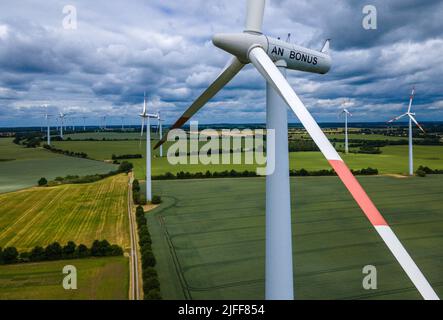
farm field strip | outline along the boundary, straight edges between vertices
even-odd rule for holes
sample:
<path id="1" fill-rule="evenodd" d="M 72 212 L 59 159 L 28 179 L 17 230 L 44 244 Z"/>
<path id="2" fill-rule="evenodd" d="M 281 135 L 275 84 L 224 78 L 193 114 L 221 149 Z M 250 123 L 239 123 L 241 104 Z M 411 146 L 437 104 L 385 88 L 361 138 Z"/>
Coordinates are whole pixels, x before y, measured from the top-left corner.
<path id="1" fill-rule="evenodd" d="M 8 265 L 0 266 L 0 300 L 13 299 L 41 299 L 45 300 L 54 299 L 59 300 L 79 299 L 98 300 L 111 299 L 126 300 L 128 297 L 129 271 L 127 258 L 123 257 L 108 257 L 104 258 L 92 258 L 73 260 L 65 260 L 48 262 L 30 263 L 15 265 Z M 63 267 L 68 264 L 74 265 L 77 269 L 78 275 L 78 282 L 76 290 L 65 290 L 62 286 L 62 282 L 64 275 L 62 272 Z"/>
<path id="2" fill-rule="evenodd" d="M 42 148 L 27 148 L 14 144 L 12 138 L 0 138 L 0 157 L 3 159 L 13 159 L 10 161 L 0 161 L 0 193 L 9 192 L 31 187 L 37 184 L 38 179 L 45 177 L 49 180 L 55 179 L 57 176 L 76 175 L 84 175 L 100 173 L 106 173 L 115 169 L 117 166 L 99 161 L 70 157 L 50 152 Z"/>
<path id="3" fill-rule="evenodd" d="M 212 179 L 205 181 L 154 181 L 154 187 L 163 196 L 165 203 L 149 215 L 148 222 L 153 229 L 159 228 L 157 217 L 161 217 L 166 231 L 161 234 L 170 240 L 172 253 L 180 263 L 180 271 L 192 298 L 218 299 L 263 298 L 264 258 L 264 179 Z M 303 299 L 355 299 L 389 298 L 418 299 L 419 295 L 389 252 L 360 211 L 336 177 L 309 177 L 305 178 L 291 178 L 291 188 L 293 195 L 293 231 L 296 297 Z M 439 191 L 443 185 L 443 176 L 401 179 L 379 176 L 359 178 L 408 250 L 439 293 L 443 293 L 441 269 L 443 265 L 443 236 L 440 231 L 443 226 L 443 216 L 440 209 L 443 205 Z M 380 288 L 372 295 L 361 288 L 361 268 L 368 264 L 377 264 Z M 160 273 L 171 263 L 163 256 L 158 260 Z M 172 290 L 163 292 L 165 298 L 174 297 L 177 293 Z M 206 205 L 201 195 L 207 192 L 209 196 Z M 243 197 L 246 201 L 241 203 L 242 209 L 237 213 L 236 209 Z M 173 284 L 167 284 L 166 288 L 174 288 Z M 160 278 L 164 280 L 168 275 L 162 274 Z"/>
<path id="4" fill-rule="evenodd" d="M 28 250 L 37 245 L 43 246 L 55 241 L 63 243 L 72 240 L 78 244 L 82 243 L 89 245 L 96 239 L 105 239 L 112 243 L 116 243 L 125 248 L 129 247 L 128 225 L 126 204 L 127 190 L 127 176 L 122 174 L 93 183 L 87 184 L 63 185 L 54 187 L 38 188 L 4 194 L 0 195 L 0 201 L 2 205 L 0 209 L 0 247 L 15 246 L 20 250 Z"/>
<path id="5" fill-rule="evenodd" d="M 383 154 L 342 154 L 343 159 L 352 169 L 360 169 L 370 167 L 378 169 L 380 173 L 390 173 L 405 174 L 407 171 L 408 146 L 404 145 L 398 146 L 387 146 L 381 148 Z M 54 142 L 55 146 L 63 149 L 80 152 L 85 152 L 91 157 L 95 159 L 102 160 L 111 159 L 112 154 L 142 154 L 144 158 L 145 151 L 144 142 L 140 148 L 138 141 L 63 141 L 61 142 Z M 239 171 L 249 170 L 254 172 L 256 165 L 252 164 L 223 164 L 207 166 L 200 164 L 190 164 L 172 165 L 168 163 L 166 157 L 158 158 L 158 150 L 153 150 L 152 167 L 153 175 L 163 174 L 167 172 L 177 173 L 181 171 L 198 172 L 231 170 L 232 169 Z M 320 152 L 290 152 L 290 168 L 312 170 L 330 169 L 329 165 Z M 424 165 L 433 168 L 443 168 L 443 146 L 414 146 L 415 169 L 420 165 Z M 145 173 L 145 158 L 140 159 L 129 159 L 134 165 L 135 176 L 139 179 L 144 179 Z M 167 144 L 164 148 L 166 155 Z M 366 139 L 364 135 L 361 139 Z M 153 140 L 153 144 L 157 140 Z"/>

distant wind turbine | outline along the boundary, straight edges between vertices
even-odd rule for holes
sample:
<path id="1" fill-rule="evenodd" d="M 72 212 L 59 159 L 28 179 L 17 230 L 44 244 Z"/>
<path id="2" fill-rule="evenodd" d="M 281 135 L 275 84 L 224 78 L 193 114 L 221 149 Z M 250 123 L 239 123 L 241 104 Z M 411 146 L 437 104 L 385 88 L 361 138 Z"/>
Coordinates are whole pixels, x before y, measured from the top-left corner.
<path id="1" fill-rule="evenodd" d="M 121 129 L 123 132 L 124 128 L 124 116 L 121 116 Z"/>
<path id="2" fill-rule="evenodd" d="M 65 113 L 61 112 L 59 113 L 60 127 L 60 138 L 64 139 L 63 138 L 63 131 L 65 123 L 65 117 L 68 115 Z M 66 131 L 66 126 L 65 129 Z"/>
<path id="3" fill-rule="evenodd" d="M 159 141 L 162 137 L 162 122 L 164 121 L 163 117 L 162 119 L 159 111 L 157 114 L 157 121 L 158 121 L 157 125 L 157 129 L 159 137 Z M 163 155 L 162 149 L 162 145 L 160 145 L 159 154 L 161 158 Z"/>
<path id="4" fill-rule="evenodd" d="M 352 114 L 348 111 L 349 110 L 345 107 L 350 104 L 349 101 L 345 100 L 342 104 L 343 109 L 341 113 L 342 116 L 344 113 L 345 123 L 345 153 L 347 154 L 349 153 L 348 138 L 348 116 L 352 116 Z"/>
<path id="5" fill-rule="evenodd" d="M 52 116 L 48 114 L 48 106 L 46 105 L 44 105 L 45 109 L 46 109 L 45 116 L 47 128 L 47 145 L 50 145 L 51 141 L 50 140 L 50 124 L 49 117 Z"/>
<path id="6" fill-rule="evenodd" d="M 83 118 L 83 131 L 86 131 L 86 128 L 85 121 L 87 117 L 85 116 L 81 117 Z"/>
<path id="7" fill-rule="evenodd" d="M 140 140 L 143 135 L 143 130 L 146 121 L 146 201 L 152 201 L 151 178 L 151 153 L 150 122 L 150 118 L 157 118 L 157 115 L 147 113 L 146 96 L 144 94 L 143 112 L 139 115 L 142 119 Z"/>
<path id="8" fill-rule="evenodd" d="M 408 111 L 405 113 L 388 121 L 388 123 L 391 123 L 400 119 L 405 116 L 409 116 L 409 175 L 413 176 L 413 139 L 412 126 L 412 122 L 414 122 L 420 130 L 425 134 L 425 130 L 420 125 L 414 117 L 415 115 L 416 114 L 411 112 L 412 103 L 415 93 L 415 88 L 413 88 L 411 94 L 409 102 Z"/>

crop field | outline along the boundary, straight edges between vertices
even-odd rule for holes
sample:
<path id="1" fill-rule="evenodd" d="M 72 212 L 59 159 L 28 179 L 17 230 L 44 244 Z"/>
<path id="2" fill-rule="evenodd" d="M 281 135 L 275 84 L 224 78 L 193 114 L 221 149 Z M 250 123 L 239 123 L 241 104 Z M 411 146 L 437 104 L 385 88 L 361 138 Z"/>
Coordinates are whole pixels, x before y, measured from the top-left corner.
<path id="1" fill-rule="evenodd" d="M 77 184 L 35 188 L 3 194 L 0 195 L 0 247 L 16 246 L 19 251 L 29 250 L 37 245 L 44 246 L 55 241 L 64 244 L 70 240 L 90 246 L 95 239 L 105 239 L 112 243 L 118 244 L 124 248 L 129 248 L 129 230 L 127 212 L 127 183 L 128 179 L 126 175 L 122 174 L 89 184 Z"/>
<path id="2" fill-rule="evenodd" d="M 352 169 L 360 169 L 370 167 L 378 169 L 380 173 L 385 173 L 406 174 L 408 170 L 408 145 L 400 145 L 398 146 L 388 146 L 381 148 L 382 154 L 341 154 L 343 158 Z M 86 152 L 91 158 L 102 160 L 107 160 L 111 159 L 112 154 L 133 154 L 137 153 L 145 155 L 145 142 L 143 141 L 140 147 L 138 141 L 133 140 L 131 141 L 71 141 L 55 142 L 54 145 L 59 148 L 80 152 Z M 252 164 L 223 164 L 208 166 L 200 164 L 190 164 L 172 165 L 168 162 L 167 157 L 158 158 L 158 150 L 153 151 L 152 166 L 152 175 L 162 174 L 169 172 L 175 173 L 181 171 L 197 172 L 214 171 L 221 171 L 234 169 L 238 171 L 249 170 L 254 171 L 257 165 Z M 414 168 L 424 165 L 434 169 L 443 169 L 443 146 L 417 146 L 414 146 Z M 329 169 L 329 165 L 320 152 L 290 152 L 290 168 L 312 170 Z M 140 159 L 129 159 L 134 164 L 136 177 L 140 179 L 144 179 L 145 173 L 145 158 Z M 164 149 L 164 155 L 166 155 L 167 146 Z M 153 140 L 152 145 L 157 141 Z"/>
<path id="3" fill-rule="evenodd" d="M 347 138 L 351 139 L 372 140 L 386 140 L 391 141 L 408 140 L 407 136 L 402 137 L 398 136 L 387 136 L 379 134 L 370 134 L 352 133 L 352 132 L 351 128 Z M 342 130 L 339 131 L 334 133 L 329 133 L 325 132 L 326 136 L 330 139 L 345 139 L 345 136 Z M 295 133 L 289 135 L 293 138 L 303 138 L 307 139 L 311 137 L 306 133 Z M 415 138 L 415 140 L 420 140 L 420 138 Z"/>
<path id="4" fill-rule="evenodd" d="M 165 299 L 264 299 L 265 215 L 265 180 L 261 178 L 237 178 L 231 179 L 187 180 L 175 181 L 154 181 L 154 188 L 162 196 L 163 204 L 147 215 L 162 288 L 162 294 Z M 296 299 L 420 299 L 419 294 L 337 177 L 291 177 L 293 244 L 295 271 L 294 283 Z M 384 216 L 439 295 L 443 296 L 443 219 L 441 190 L 443 190 L 443 176 L 430 175 L 426 177 L 398 178 L 386 176 L 358 177 L 361 182 Z M 362 286 L 362 268 L 366 265 L 374 265 L 377 269 L 378 290 L 365 290 Z"/>
<path id="5" fill-rule="evenodd" d="M 105 258 L 93 258 L 73 260 L 68 260 L 0 266 L 0 300 L 27 299 L 62 300 L 76 299 L 89 300 L 114 299 L 123 300 L 128 298 L 129 270 L 128 258 L 123 257 L 109 257 Z M 66 276 L 62 272 L 64 265 L 74 265 L 77 270 L 77 290 L 65 290 L 62 286 L 63 277 Z"/>
<path id="6" fill-rule="evenodd" d="M 38 179 L 45 177 L 49 180 L 56 178 L 57 176 L 76 175 L 83 175 L 99 173 L 105 173 L 115 169 L 117 166 L 102 162 L 65 156 L 50 152 L 41 148 L 27 148 L 14 144 L 10 138 L 2 138 L 0 141 L 0 193 L 12 191 L 30 187 L 37 184 Z"/>
<path id="7" fill-rule="evenodd" d="M 124 140 L 129 139 L 138 140 L 140 136 L 140 129 L 133 132 L 106 132 L 102 131 L 98 132 L 80 132 L 65 134 L 64 137 L 66 139 L 78 140 L 87 139 L 94 139 L 101 140 L 104 138 L 110 140 Z"/>

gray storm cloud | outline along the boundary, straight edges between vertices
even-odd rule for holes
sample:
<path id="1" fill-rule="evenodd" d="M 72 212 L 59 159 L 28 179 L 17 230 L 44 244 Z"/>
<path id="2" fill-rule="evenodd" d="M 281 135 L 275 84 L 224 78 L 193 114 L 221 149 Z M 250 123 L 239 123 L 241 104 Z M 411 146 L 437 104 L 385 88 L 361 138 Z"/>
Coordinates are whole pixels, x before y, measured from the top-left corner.
<path id="1" fill-rule="evenodd" d="M 42 104 L 48 103 L 52 110 L 69 110 L 98 119 L 98 113 L 106 113 L 118 123 L 121 114 L 134 115 L 141 104 L 143 92 L 147 92 L 152 107 L 161 110 L 168 123 L 172 122 L 212 80 L 230 57 L 212 45 L 210 36 L 215 32 L 235 32 L 243 30 L 245 1 L 224 0 L 220 1 L 188 0 L 185 5 L 180 1 L 71 1 L 77 10 L 78 25 L 76 30 L 65 30 L 62 25 L 64 4 L 54 0 L 44 2 L 3 0 L 0 5 L 0 125 L 37 125 L 41 123 Z M 336 121 L 337 111 L 343 98 L 350 98 L 353 102 L 354 121 L 383 121 L 395 114 L 407 101 L 410 88 L 415 84 L 417 93 L 415 110 L 420 120 L 443 120 L 441 84 L 443 79 L 443 39 L 441 35 L 443 7 L 442 1 L 372 0 L 378 11 L 378 30 L 365 30 L 362 26 L 364 1 L 268 0 L 264 22 L 265 33 L 285 39 L 290 31 L 292 42 L 319 49 L 325 38 L 332 38 L 333 67 L 330 72 L 323 76 L 288 71 L 290 83 L 319 121 Z M 248 67 L 205 108 L 197 115 L 201 122 L 264 122 L 264 82 L 253 68 Z"/>

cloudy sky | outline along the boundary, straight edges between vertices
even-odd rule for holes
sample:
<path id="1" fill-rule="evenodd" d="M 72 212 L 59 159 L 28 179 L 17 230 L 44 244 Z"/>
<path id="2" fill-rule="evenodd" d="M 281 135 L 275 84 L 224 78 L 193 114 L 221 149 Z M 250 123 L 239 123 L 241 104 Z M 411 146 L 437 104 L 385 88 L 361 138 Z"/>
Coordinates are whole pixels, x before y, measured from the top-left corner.
<path id="1" fill-rule="evenodd" d="M 85 115 L 89 124 L 98 123 L 98 117 L 105 114 L 117 125 L 125 115 L 128 123 L 139 123 L 136 114 L 140 110 L 145 90 L 152 110 L 161 110 L 168 123 L 172 123 L 191 102 L 211 83 L 230 56 L 211 44 L 211 35 L 216 32 L 238 32 L 243 30 L 246 0 L 197 0 L 177 1 L 155 0 L 105 0 L 61 1 L 1 0 L 0 5 L 0 126 L 19 126 L 38 125 L 42 124 L 43 104 L 48 104 L 51 113 L 59 111 L 73 112 L 79 117 Z M 264 20 L 264 34 L 284 39 L 291 32 L 291 42 L 320 50 L 325 38 L 332 38 L 333 67 L 327 75 L 318 75 L 289 70 L 289 81 L 318 121 L 338 121 L 337 113 L 344 98 L 349 98 L 354 121 L 384 121 L 404 111 L 412 85 L 416 87 L 415 111 L 420 121 L 443 120 L 443 1 L 375 0 L 368 1 L 300 0 L 268 0 Z M 196 116 L 203 123 L 238 122 L 265 122 L 265 83 L 252 67 L 248 66 Z M 362 9 L 367 3 L 377 7 L 377 30 L 365 30 L 362 26 L 363 14 Z M 75 6 L 77 14 L 77 29 L 65 29 L 63 23 L 67 14 L 62 9 L 67 5 Z M 296 118 L 291 116 L 290 121 L 297 122 Z"/>

